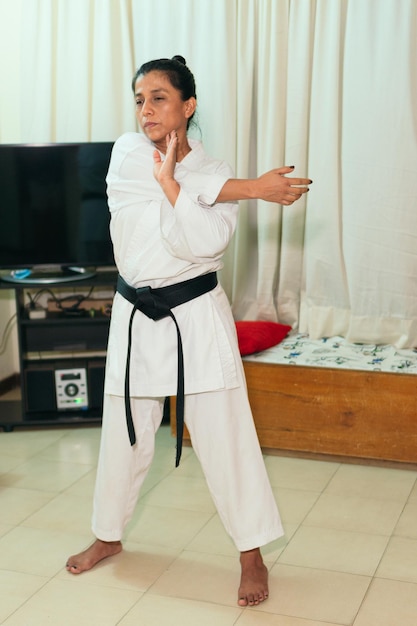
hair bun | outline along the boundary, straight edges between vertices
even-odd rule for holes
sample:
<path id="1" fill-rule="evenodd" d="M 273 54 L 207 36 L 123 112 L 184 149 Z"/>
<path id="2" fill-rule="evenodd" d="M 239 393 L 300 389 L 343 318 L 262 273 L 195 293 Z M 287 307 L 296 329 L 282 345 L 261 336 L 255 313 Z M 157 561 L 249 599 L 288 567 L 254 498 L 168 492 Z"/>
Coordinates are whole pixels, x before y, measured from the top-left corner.
<path id="1" fill-rule="evenodd" d="M 186 61 L 184 57 L 180 55 L 176 55 L 172 57 L 172 60 L 174 60 L 186 66 Z"/>

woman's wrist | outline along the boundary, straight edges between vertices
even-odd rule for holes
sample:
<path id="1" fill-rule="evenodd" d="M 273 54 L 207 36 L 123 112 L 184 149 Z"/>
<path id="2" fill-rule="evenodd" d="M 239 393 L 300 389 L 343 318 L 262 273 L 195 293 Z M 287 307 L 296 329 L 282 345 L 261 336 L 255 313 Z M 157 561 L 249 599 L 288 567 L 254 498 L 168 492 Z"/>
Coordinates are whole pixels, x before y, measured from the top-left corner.
<path id="1" fill-rule="evenodd" d="M 180 186 L 177 181 L 173 178 L 165 178 L 158 181 L 165 195 L 172 206 L 174 207 L 177 199 L 180 192 Z"/>
<path id="2" fill-rule="evenodd" d="M 257 198 L 256 193 L 256 179 L 228 179 L 223 186 L 217 198 L 217 202 L 223 202 L 244 200 Z"/>

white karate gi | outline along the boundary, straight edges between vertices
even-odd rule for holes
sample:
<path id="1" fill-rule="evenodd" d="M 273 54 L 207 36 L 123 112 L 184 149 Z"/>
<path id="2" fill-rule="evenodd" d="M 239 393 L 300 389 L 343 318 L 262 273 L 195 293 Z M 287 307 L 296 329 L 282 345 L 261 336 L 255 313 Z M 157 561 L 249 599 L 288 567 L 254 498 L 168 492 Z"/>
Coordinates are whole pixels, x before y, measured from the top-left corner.
<path id="1" fill-rule="evenodd" d="M 219 284 L 215 289 L 173 309 L 183 341 L 185 389 L 185 421 L 190 432 L 194 449 L 202 465 L 210 491 L 225 527 L 240 551 L 263 545 L 284 534 L 265 468 L 249 406 L 234 322 L 229 303 L 222 288 Z M 234 232 L 237 216 L 237 203 L 215 203 L 215 199 L 232 172 L 227 164 L 207 156 L 200 142 L 190 140 L 192 151 L 176 166 L 175 177 L 181 188 L 175 207 L 171 206 L 153 175 L 153 145 L 143 134 L 128 133 L 116 140 L 107 177 L 112 239 L 116 264 L 122 277 L 133 286 L 163 287 L 218 270 L 222 267 L 221 258 Z M 132 305 L 116 292 L 113 304 L 107 355 L 102 437 L 94 503 L 93 533 L 104 541 L 120 540 L 125 526 L 131 517 L 143 482 L 153 457 L 155 433 L 161 422 L 164 397 L 175 395 L 177 382 L 177 333 L 171 317 L 154 322 L 137 310 L 133 324 L 130 377 L 131 406 L 137 441 L 132 448 L 128 439 L 124 402 L 124 388 L 128 327 Z"/>

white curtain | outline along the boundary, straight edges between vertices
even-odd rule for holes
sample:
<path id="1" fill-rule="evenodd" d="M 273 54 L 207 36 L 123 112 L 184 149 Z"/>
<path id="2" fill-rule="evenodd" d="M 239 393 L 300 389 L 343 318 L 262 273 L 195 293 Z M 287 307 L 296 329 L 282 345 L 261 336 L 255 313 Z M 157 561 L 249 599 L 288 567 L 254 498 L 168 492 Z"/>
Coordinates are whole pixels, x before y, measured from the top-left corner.
<path id="1" fill-rule="evenodd" d="M 244 178 L 284 164 L 296 166 L 294 174 L 315 180 L 308 195 L 289 208 L 261 202 L 242 202 L 237 232 L 227 254 L 221 280 L 231 300 L 235 318 L 279 320 L 316 338 L 340 334 L 355 342 L 391 343 L 399 347 L 417 346 L 417 2 L 413 0 L 155 0 L 0 0 L 0 142 L 113 140 L 124 131 L 136 129 L 130 84 L 135 68 L 148 59 L 183 54 L 197 81 L 199 133 L 209 153 L 227 159 Z"/>
<path id="2" fill-rule="evenodd" d="M 329 1 L 317 4 L 314 51 L 313 55 L 309 149 L 309 173 L 315 180 L 306 218 L 305 254 L 300 327 L 314 337 L 340 333 L 352 342 L 393 343 L 399 348 L 417 346 L 417 14 L 417 3 L 412 0 L 348 0 L 342 4 Z M 335 6 L 342 8 L 338 16 Z"/>

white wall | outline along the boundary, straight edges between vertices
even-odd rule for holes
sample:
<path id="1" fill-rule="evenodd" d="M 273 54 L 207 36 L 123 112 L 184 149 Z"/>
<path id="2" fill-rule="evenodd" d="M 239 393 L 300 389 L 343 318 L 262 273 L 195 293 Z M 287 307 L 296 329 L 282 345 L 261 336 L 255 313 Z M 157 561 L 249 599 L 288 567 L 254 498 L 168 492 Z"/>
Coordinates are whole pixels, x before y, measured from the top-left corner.
<path id="1" fill-rule="evenodd" d="M 14 291 L 2 290 L 0 294 L 0 381 L 5 379 L 19 371 L 17 337 L 15 316 Z M 4 345 L 2 339 L 8 339 Z M 12 317 L 14 318 L 10 325 L 9 323 Z"/>
<path id="2" fill-rule="evenodd" d="M 20 74 L 20 39 L 16 34 L 20 32 L 21 8 L 21 0 L 0 0 L 0 11 L 3 18 L 6 14 L 7 19 L 0 19 L 0 57 L 8 61 L 1 64 L 0 88 L 0 125 L 2 141 L 6 143 L 20 135 L 20 119 L 18 113 L 17 103 Z M 0 356 L 0 381 L 19 371 L 16 323 L 13 321 L 12 332 L 7 334 L 8 339 Z M 0 345 L 9 320 L 15 313 L 14 291 L 10 290 L 1 290 L 0 295 Z M 28 107 L 30 104 L 30 98 L 28 98 Z"/>
<path id="3" fill-rule="evenodd" d="M 20 63 L 21 59 L 20 50 L 20 20 L 24 19 L 21 14 L 21 0 L 0 0 L 0 57 L 3 61 L 0 65 L 0 135 L 4 143 L 15 141 L 20 135 L 21 120 L 20 120 L 18 103 L 20 82 Z M 30 98 L 28 93 L 27 106 L 30 107 Z"/>

